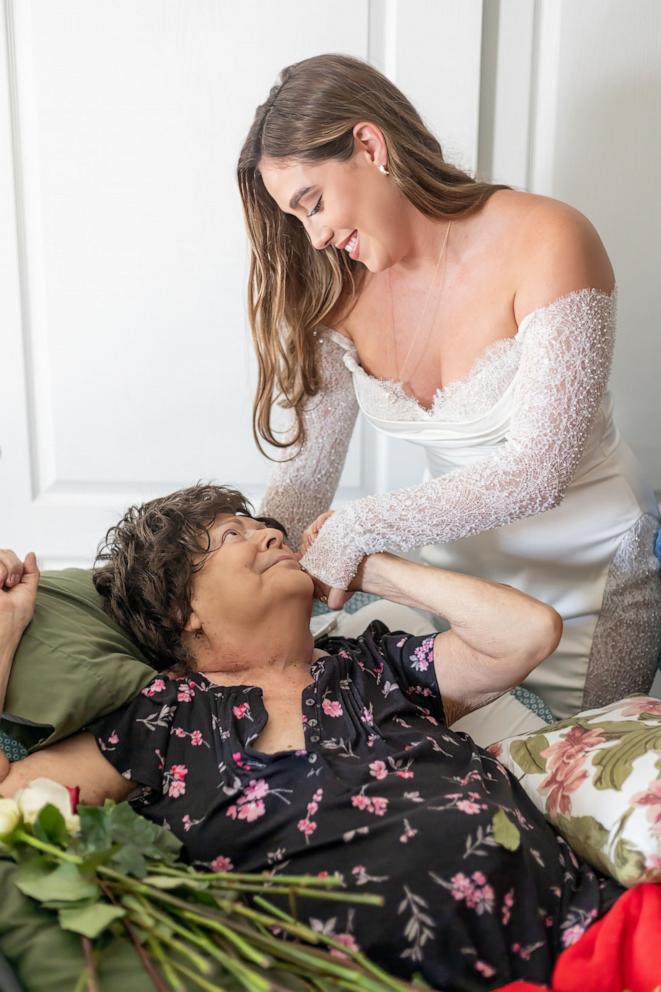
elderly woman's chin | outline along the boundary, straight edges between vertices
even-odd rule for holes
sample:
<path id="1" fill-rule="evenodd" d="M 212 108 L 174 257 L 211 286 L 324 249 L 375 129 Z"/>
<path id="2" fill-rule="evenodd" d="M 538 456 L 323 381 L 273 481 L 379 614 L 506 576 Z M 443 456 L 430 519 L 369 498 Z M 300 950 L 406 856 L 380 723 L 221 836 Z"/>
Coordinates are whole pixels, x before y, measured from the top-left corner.
<path id="1" fill-rule="evenodd" d="M 279 588 L 287 595 L 299 595 L 309 598 L 311 608 L 314 591 L 314 583 L 312 578 L 307 572 L 303 571 L 295 560 L 289 559 L 278 562 L 268 570 L 272 573 L 271 580 L 275 579 Z"/>

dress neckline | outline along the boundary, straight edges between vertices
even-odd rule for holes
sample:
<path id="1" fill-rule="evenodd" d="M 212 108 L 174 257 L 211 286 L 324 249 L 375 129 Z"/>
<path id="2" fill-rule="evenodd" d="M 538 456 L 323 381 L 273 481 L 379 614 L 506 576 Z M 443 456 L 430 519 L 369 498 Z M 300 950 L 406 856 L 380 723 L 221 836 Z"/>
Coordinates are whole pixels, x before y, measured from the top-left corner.
<path id="1" fill-rule="evenodd" d="M 593 294 L 615 300 L 617 289 L 616 285 L 611 292 L 589 287 L 572 291 L 541 307 L 532 310 L 521 319 L 514 335 L 496 339 L 484 348 L 476 358 L 465 376 L 437 389 L 433 395 L 430 407 L 426 407 L 415 397 L 406 392 L 402 383 L 398 380 L 378 377 L 367 372 L 362 365 L 355 343 L 346 335 L 329 325 L 319 324 L 319 328 L 329 331 L 336 342 L 345 350 L 353 353 L 357 368 L 365 379 L 378 385 L 398 391 L 402 399 L 409 402 L 421 413 L 431 419 L 437 408 L 437 403 L 449 394 L 466 385 L 488 364 L 494 353 L 506 351 L 520 340 L 529 322 L 535 318 L 576 296 Z"/>

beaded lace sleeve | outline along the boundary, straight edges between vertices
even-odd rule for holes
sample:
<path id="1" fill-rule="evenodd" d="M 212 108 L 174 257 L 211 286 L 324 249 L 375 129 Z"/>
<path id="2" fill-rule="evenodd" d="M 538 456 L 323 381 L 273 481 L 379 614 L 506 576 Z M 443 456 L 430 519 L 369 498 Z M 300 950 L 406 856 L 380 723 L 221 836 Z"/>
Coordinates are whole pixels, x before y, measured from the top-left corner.
<path id="1" fill-rule="evenodd" d="M 316 335 L 319 349 L 319 392 L 308 400 L 304 413 L 305 439 L 302 445 L 285 450 L 284 458 L 289 460 L 279 462 L 273 470 L 261 506 L 261 514 L 271 516 L 284 524 L 288 533 L 288 542 L 292 548 L 299 549 L 304 529 L 330 507 L 338 485 L 358 411 L 351 373 L 344 364 L 342 347 L 320 330 Z"/>
<path id="2" fill-rule="evenodd" d="M 363 556 L 393 547 L 406 551 L 432 543 L 443 543 L 486 531 L 553 508 L 561 502 L 582 455 L 608 381 L 612 358 L 615 317 L 615 295 L 585 288 L 571 293 L 532 313 L 522 342 L 519 368 L 515 380 L 509 435 L 498 453 L 414 487 L 360 499 L 337 511 L 323 526 L 315 542 L 302 559 L 302 567 L 329 585 L 346 589 Z"/>

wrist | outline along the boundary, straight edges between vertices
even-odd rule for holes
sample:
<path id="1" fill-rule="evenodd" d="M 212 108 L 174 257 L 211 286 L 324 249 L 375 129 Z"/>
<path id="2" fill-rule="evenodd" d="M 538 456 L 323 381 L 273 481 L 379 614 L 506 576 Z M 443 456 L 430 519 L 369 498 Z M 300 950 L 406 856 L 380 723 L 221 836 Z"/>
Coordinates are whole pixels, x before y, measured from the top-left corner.
<path id="1" fill-rule="evenodd" d="M 25 629 L 25 627 L 17 628 L 16 624 L 0 623 L 0 666 L 10 665 L 17 649 Z"/>
<path id="2" fill-rule="evenodd" d="M 364 592 L 399 602 L 406 586 L 405 577 L 408 570 L 415 565 L 405 559 L 387 552 L 380 552 L 365 557 L 362 562 L 355 578 L 360 581 L 359 589 Z"/>

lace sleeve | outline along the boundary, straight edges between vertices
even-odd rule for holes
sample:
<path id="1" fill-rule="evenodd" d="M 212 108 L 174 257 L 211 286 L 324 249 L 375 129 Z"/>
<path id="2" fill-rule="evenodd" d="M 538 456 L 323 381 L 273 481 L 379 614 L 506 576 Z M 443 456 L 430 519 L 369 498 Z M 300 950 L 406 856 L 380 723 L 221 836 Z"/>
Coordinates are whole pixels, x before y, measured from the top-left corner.
<path id="1" fill-rule="evenodd" d="M 305 440 L 297 449 L 286 449 L 284 457 L 291 460 L 279 462 L 273 471 L 261 504 L 261 514 L 271 516 L 283 523 L 288 532 L 288 542 L 293 549 L 299 548 L 304 529 L 319 515 L 329 508 L 340 479 L 357 414 L 358 406 L 354 391 L 352 374 L 343 362 L 343 348 L 330 337 L 321 331 L 316 334 L 320 350 L 319 365 L 320 390 L 308 402 L 304 412 Z"/>
<path id="2" fill-rule="evenodd" d="M 314 544 L 300 562 L 306 570 L 332 586 L 346 589 L 363 556 L 395 546 L 404 551 L 432 543 L 443 543 L 488 530 L 555 507 L 561 502 L 584 450 L 608 380 L 612 358 L 615 317 L 615 295 L 584 288 L 571 293 L 532 314 L 523 339 L 508 438 L 498 453 L 412 488 L 360 499 L 334 514 L 322 528 Z"/>

